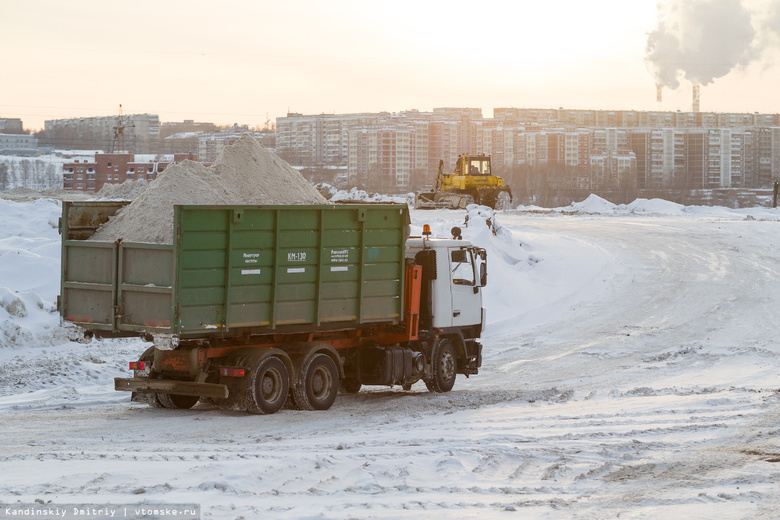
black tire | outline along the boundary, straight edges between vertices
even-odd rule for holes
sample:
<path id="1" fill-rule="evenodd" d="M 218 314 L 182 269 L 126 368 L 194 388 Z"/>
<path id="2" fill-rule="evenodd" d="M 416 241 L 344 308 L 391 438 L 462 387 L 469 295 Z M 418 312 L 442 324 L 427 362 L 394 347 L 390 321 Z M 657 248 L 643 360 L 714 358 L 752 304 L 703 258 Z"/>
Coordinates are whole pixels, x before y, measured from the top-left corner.
<path id="1" fill-rule="evenodd" d="M 429 391 L 437 392 L 441 393 L 450 391 L 453 387 L 455 382 L 457 371 L 457 356 L 455 348 L 452 342 L 447 339 L 442 339 L 434 345 L 431 362 L 432 366 L 432 370 L 431 379 L 426 379 L 425 384 Z"/>
<path id="2" fill-rule="evenodd" d="M 275 356 L 269 356 L 257 361 L 250 372 L 247 382 L 246 397 L 246 412 L 257 414 L 272 414 L 280 410 L 284 405 L 289 393 L 289 373 L 287 367 L 281 359 Z"/>
<path id="3" fill-rule="evenodd" d="M 326 410 L 331 407 L 338 393 L 339 385 L 339 375 L 335 362 L 326 354 L 320 353 L 312 356 L 306 365 L 301 368 L 299 377 L 293 393 L 295 404 L 302 410 Z"/>
<path id="4" fill-rule="evenodd" d="M 199 396 L 192 396 L 158 393 L 156 396 L 162 406 L 169 409 L 190 409 L 200 400 Z"/>
<path id="5" fill-rule="evenodd" d="M 479 205 L 490 207 L 491 209 L 495 209 L 496 203 L 496 195 L 494 192 L 484 191 L 480 193 L 479 200 Z"/>
<path id="6" fill-rule="evenodd" d="M 362 386 L 362 384 L 355 378 L 346 378 L 341 382 L 341 387 L 345 393 L 351 394 L 355 394 L 359 392 Z"/>

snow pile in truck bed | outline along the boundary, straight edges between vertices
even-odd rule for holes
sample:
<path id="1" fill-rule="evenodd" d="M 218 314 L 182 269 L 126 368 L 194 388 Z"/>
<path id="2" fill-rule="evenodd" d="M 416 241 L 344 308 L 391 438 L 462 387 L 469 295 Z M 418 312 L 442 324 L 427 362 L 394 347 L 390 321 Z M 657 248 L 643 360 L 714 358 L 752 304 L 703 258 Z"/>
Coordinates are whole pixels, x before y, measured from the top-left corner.
<path id="1" fill-rule="evenodd" d="M 145 191 L 149 184 L 145 179 L 138 179 L 134 180 L 128 180 L 119 184 L 110 183 L 104 184 L 101 188 L 94 196 L 99 199 L 111 199 L 132 200 L 136 198 Z"/>
<path id="2" fill-rule="evenodd" d="M 112 241 L 120 239 L 130 242 L 172 243 L 173 233 L 173 205 L 243 205 L 280 205 L 325 204 L 326 199 L 291 166 L 261 145 L 249 135 L 244 135 L 238 142 L 225 148 L 213 165 L 206 167 L 199 162 L 187 161 L 170 166 L 140 195 L 130 204 L 121 210 L 97 231 L 89 240 Z"/>

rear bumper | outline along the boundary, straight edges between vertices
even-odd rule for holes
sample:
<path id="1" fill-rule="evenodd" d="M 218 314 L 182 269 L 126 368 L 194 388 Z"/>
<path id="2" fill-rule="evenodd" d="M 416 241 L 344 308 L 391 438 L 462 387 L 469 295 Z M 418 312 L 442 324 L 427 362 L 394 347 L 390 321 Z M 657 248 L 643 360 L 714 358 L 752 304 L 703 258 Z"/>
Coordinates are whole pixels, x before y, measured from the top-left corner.
<path id="1" fill-rule="evenodd" d="M 115 390 L 120 391 L 128 391 L 140 393 L 158 393 L 180 395 L 206 397 L 218 399 L 223 399 L 229 396 L 228 386 L 221 384 L 191 382 L 172 380 L 163 380 L 136 378 L 115 378 Z"/>

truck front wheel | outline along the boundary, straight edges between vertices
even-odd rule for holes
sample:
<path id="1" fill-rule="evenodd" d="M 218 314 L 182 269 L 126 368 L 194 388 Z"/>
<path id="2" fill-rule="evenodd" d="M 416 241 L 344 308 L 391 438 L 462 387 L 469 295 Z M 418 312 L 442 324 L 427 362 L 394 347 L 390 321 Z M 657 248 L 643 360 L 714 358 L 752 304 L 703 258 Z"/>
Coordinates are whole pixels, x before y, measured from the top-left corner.
<path id="1" fill-rule="evenodd" d="M 449 339 L 442 339 L 435 344 L 432 350 L 431 363 L 432 367 L 431 374 L 431 378 L 424 381 L 429 391 L 438 392 L 449 392 L 453 387 L 455 382 L 457 370 L 457 357 L 454 345 Z"/>
<path id="2" fill-rule="evenodd" d="M 331 407 L 337 395 L 339 386 L 339 374 L 335 362 L 326 354 L 321 353 L 313 355 L 308 363 L 302 367 L 298 381 L 293 393 L 296 405 L 303 410 L 326 410 Z"/>
<path id="3" fill-rule="evenodd" d="M 275 356 L 269 356 L 258 361 L 251 371 L 247 391 L 247 411 L 256 414 L 272 414 L 280 410 L 287 400 L 289 385 L 289 374 L 284 362 Z"/>

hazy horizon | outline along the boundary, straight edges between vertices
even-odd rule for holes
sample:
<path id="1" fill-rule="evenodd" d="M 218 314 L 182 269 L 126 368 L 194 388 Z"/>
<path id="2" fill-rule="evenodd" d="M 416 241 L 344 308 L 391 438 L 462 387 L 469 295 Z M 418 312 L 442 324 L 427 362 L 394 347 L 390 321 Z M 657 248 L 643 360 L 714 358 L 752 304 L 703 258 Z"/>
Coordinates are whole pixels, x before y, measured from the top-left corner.
<path id="1" fill-rule="evenodd" d="M 780 113 L 777 86 L 780 82 L 780 0 L 675 0 L 670 2 L 597 0 L 588 3 L 561 1 L 535 5 L 507 4 L 493 0 L 476 4 L 396 1 L 391 4 L 336 0 L 329 3 L 293 0 L 284 3 L 236 1 L 227 8 L 183 2 L 105 2 L 85 0 L 76 4 L 32 0 L 24 3 L 0 0 L 0 117 L 21 117 L 27 130 L 41 129 L 46 119 L 117 115 L 120 103 L 125 114 L 155 113 L 163 122 L 196 121 L 257 126 L 293 111 L 301 114 L 419 111 L 448 106 L 481 108 L 486 118 L 498 107 L 557 108 L 606 110 L 691 111 L 691 80 L 701 83 L 701 112 Z M 656 84 L 666 83 L 661 104 L 656 101 Z"/>

